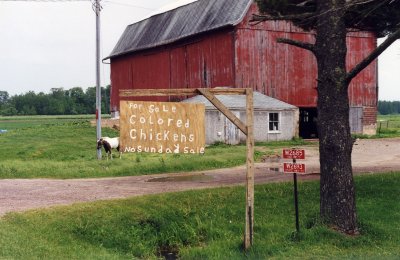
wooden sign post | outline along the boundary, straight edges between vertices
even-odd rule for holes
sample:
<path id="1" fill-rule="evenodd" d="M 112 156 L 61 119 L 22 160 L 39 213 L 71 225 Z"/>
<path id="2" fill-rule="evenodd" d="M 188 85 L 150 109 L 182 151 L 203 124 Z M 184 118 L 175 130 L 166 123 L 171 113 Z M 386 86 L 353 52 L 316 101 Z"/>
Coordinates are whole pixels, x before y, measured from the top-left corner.
<path id="1" fill-rule="evenodd" d="M 248 250 L 253 243 L 254 211 L 254 122 L 253 93 L 253 89 L 225 88 L 220 88 L 206 89 L 202 88 L 194 89 L 186 89 L 147 89 L 125 90 L 120 90 L 120 97 L 137 97 L 144 96 L 148 97 L 155 96 L 188 96 L 201 94 L 206 98 L 223 114 L 246 135 L 247 154 L 246 163 L 247 167 L 246 176 L 246 197 L 245 220 L 244 248 Z M 214 95 L 246 95 L 246 123 L 244 123 L 233 113 L 218 100 Z M 130 138 L 134 137 L 138 138 L 138 133 L 136 128 L 131 128 L 127 131 L 131 134 Z M 123 113 L 121 113 L 121 134 L 128 130 L 122 130 L 123 123 L 122 120 L 127 121 L 126 116 L 123 120 Z M 130 117 L 133 121 L 130 122 L 131 126 L 136 124 L 138 119 L 137 117 Z M 126 104 L 121 103 L 121 107 L 125 106 Z M 123 141 L 125 137 L 121 136 Z M 150 104 L 142 104 L 147 106 Z M 146 121 L 146 118 L 141 120 Z"/>
<path id="2" fill-rule="evenodd" d="M 246 220 L 245 249 L 248 249 L 253 243 L 254 232 L 253 228 L 254 222 L 254 120 L 253 97 L 253 89 L 246 89 L 246 106 L 247 128 L 247 136 L 246 140 L 247 150 L 247 172 L 246 179 L 247 177 L 246 186 L 246 193 L 247 197 L 246 206 L 247 212 L 246 216 Z"/>

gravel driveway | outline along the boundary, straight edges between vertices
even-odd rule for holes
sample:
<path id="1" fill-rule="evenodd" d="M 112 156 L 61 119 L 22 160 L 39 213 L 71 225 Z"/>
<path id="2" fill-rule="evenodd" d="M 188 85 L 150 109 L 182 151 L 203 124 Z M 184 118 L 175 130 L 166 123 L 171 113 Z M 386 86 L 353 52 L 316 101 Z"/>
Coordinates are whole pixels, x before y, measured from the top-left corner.
<path id="1" fill-rule="evenodd" d="M 245 166 L 232 168 L 188 173 L 168 174 L 113 178 L 57 180 L 49 179 L 10 179 L 0 180 L 0 216 L 12 211 L 23 211 L 31 209 L 48 207 L 56 205 L 67 205 L 79 202 L 114 199 L 160 193 L 238 185 L 245 185 Z M 400 171 L 400 138 L 390 139 L 357 140 L 353 149 L 353 168 L 355 173 L 371 173 L 395 171 Z M 255 180 L 256 184 L 292 180 L 292 175 L 280 173 L 275 170 L 281 167 L 282 162 L 276 161 L 272 162 L 259 163 L 255 164 Z M 318 147 L 305 147 L 307 174 L 299 177 L 300 180 L 310 180 L 319 178 L 319 168 Z"/>

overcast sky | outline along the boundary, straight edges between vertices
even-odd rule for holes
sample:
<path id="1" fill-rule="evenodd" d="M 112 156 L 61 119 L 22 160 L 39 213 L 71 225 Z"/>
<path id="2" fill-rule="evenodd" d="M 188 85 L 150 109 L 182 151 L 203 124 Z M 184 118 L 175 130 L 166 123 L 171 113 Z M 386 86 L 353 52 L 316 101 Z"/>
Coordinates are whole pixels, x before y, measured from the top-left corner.
<path id="1" fill-rule="evenodd" d="M 82 2 L 48 2 L 4 1 L 0 0 L 0 47 L 1 53 L 0 74 L 0 90 L 6 91 L 11 95 L 19 94 L 31 91 L 48 93 L 51 88 L 62 88 L 67 89 L 78 86 L 85 89 L 90 86 L 95 86 L 95 17 L 90 1 Z M 103 58 L 109 55 L 127 25 L 134 23 L 162 10 L 175 7 L 177 0 L 102 0 L 101 25 L 101 54 Z M 380 100 L 400 100 L 400 42 L 398 41 L 379 58 L 379 94 Z M 110 72 L 109 65 L 102 65 L 101 72 L 101 84 L 106 85 L 110 83 Z M 189 2 L 194 0 L 180 0 L 177 4 Z"/>

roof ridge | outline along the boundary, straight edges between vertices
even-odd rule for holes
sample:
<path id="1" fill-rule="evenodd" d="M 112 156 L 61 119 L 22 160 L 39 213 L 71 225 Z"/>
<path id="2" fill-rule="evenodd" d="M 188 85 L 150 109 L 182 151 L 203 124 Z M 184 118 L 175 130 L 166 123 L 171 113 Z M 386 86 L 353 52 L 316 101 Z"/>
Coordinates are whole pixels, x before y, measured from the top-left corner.
<path id="1" fill-rule="evenodd" d="M 257 91 L 253 91 L 254 95 L 253 102 L 254 109 L 271 109 L 280 110 L 293 109 L 297 108 L 297 107 L 285 102 L 280 100 L 263 94 Z M 215 95 L 223 104 L 230 108 L 244 108 L 246 101 L 245 95 Z M 204 96 L 199 95 L 183 100 L 182 102 L 194 103 L 198 102 L 203 103 L 209 108 L 214 107 Z"/>
<path id="2" fill-rule="evenodd" d="M 128 25 L 110 55 L 104 59 L 104 60 L 122 55 L 156 47 L 172 43 L 188 37 L 229 26 L 235 26 L 243 20 L 254 0 L 198 0 L 168 11 L 151 16 L 135 23 Z"/>

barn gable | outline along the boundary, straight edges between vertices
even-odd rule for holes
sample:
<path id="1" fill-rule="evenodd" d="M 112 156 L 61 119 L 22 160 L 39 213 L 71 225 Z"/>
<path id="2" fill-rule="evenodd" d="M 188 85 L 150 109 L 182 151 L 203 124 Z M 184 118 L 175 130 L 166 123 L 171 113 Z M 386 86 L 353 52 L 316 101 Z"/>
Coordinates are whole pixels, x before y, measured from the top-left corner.
<path id="1" fill-rule="evenodd" d="M 167 12 L 155 15 L 149 18 L 128 26 L 110 55 L 106 59 L 116 57 L 125 54 L 165 45 L 195 35 L 239 24 L 243 19 L 251 5 L 253 0 L 237 0 L 233 1 L 219 0 L 203 0 L 194 2 Z"/>

